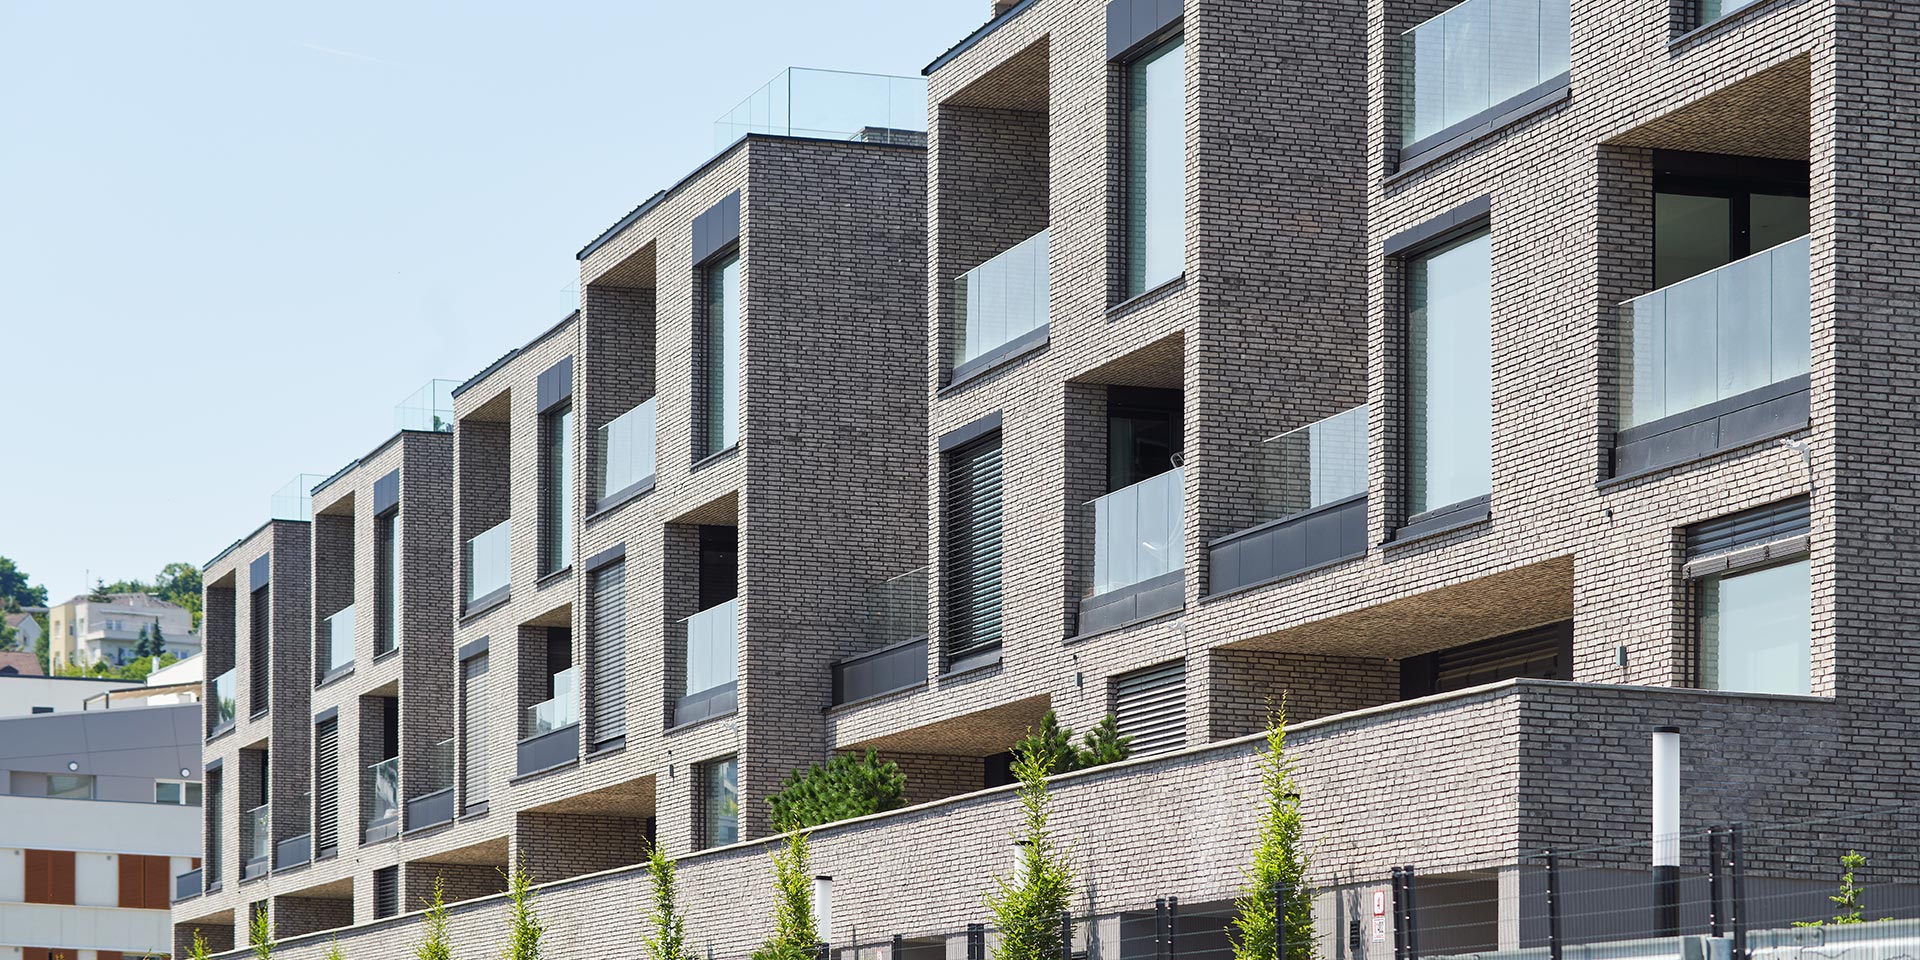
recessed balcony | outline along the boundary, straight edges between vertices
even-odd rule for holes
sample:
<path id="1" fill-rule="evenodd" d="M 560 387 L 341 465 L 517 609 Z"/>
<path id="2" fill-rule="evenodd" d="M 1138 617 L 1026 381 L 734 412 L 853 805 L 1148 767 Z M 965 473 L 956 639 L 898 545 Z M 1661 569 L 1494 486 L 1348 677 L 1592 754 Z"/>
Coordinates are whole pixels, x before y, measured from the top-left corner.
<path id="1" fill-rule="evenodd" d="M 865 634 L 875 648 L 837 662 L 832 667 L 833 705 L 838 706 L 924 685 L 928 671 L 928 628 L 927 624 L 928 568 L 923 567 L 871 586 L 866 595 Z"/>
<path id="2" fill-rule="evenodd" d="M 1047 340 L 1050 322 L 1049 231 L 1043 231 L 999 254 L 955 279 L 952 294 L 955 321 L 953 379 L 958 379 L 1038 346 Z"/>
<path id="3" fill-rule="evenodd" d="M 484 606 L 505 595 L 510 583 L 510 550 L 511 520 L 502 522 L 469 540 L 464 546 L 463 557 L 467 575 L 466 606 L 469 610 Z"/>
<path id="4" fill-rule="evenodd" d="M 1209 543 L 1210 594 L 1219 594 L 1270 582 L 1366 553 L 1366 530 L 1368 479 L 1368 407 L 1363 405 L 1264 441 L 1252 452 L 1258 463 L 1257 514 L 1262 522 Z"/>
<path id="5" fill-rule="evenodd" d="M 675 704 L 674 725 L 682 726 L 734 712 L 737 706 L 736 690 L 738 649 L 737 599 L 730 599 L 680 622 L 685 635 L 686 669 L 685 693 Z"/>
<path id="6" fill-rule="evenodd" d="M 1093 583 L 1080 608 L 1080 634 L 1097 633 L 1180 609 L 1184 603 L 1183 571 L 1184 555 L 1184 467 L 1177 467 L 1097 498 L 1089 505 L 1094 515 L 1094 550 Z"/>
<path id="7" fill-rule="evenodd" d="M 407 800 L 405 819 L 406 828 L 412 830 L 452 821 L 454 813 L 454 739 L 448 738 L 434 744 L 429 754 L 424 780 L 418 793 Z"/>
<path id="8" fill-rule="evenodd" d="M 521 720 L 521 738 L 517 747 L 518 774 L 525 775 L 548 769 L 576 759 L 579 751 L 579 668 L 569 667 L 551 674 L 551 696 L 546 700 L 525 708 Z"/>

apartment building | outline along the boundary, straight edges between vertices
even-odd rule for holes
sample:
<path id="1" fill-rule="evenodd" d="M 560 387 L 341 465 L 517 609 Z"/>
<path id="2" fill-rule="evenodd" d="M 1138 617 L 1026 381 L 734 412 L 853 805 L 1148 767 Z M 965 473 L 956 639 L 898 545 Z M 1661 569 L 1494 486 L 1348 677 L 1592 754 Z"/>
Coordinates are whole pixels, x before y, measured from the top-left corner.
<path id="1" fill-rule="evenodd" d="M 1682 827 L 1801 818 L 1812 804 L 1889 804 L 1914 797 L 1913 589 L 1897 539 L 1913 511 L 1910 344 L 1899 318 L 1918 301 L 1903 172 L 1919 149 L 1920 75 L 1893 53 L 1920 41 L 1920 15 L 1844 0 L 1019 0 L 928 65 L 923 260 L 904 398 L 863 322 L 805 309 L 806 336 L 754 325 L 813 278 L 821 239 L 765 220 L 819 225 L 859 177 L 783 199 L 761 175 L 904 155 L 900 146 L 751 135 L 586 248 L 580 314 L 468 383 L 457 400 L 455 519 L 461 541 L 501 534 L 495 562 L 462 561 L 458 712 L 513 690 L 456 732 L 462 784 L 483 740 L 515 722 L 513 764 L 459 790 L 458 832 L 479 789 L 493 849 L 534 863 L 553 937 L 569 957 L 637 937 L 643 920 L 595 906 L 644 899 L 635 859 L 648 839 L 678 856 L 690 927 L 715 956 L 745 955 L 769 929 L 764 800 L 787 771 L 838 752 L 874 749 L 903 767 L 913 808 L 814 832 L 815 869 L 835 878 L 830 944 L 878 930 L 964 929 L 1009 857 L 1008 747 L 1049 709 L 1077 728 L 1114 714 L 1134 759 L 1058 779 L 1054 820 L 1090 912 L 1228 903 L 1255 832 L 1257 735 L 1284 698 L 1331 957 L 1381 957 L 1406 945 L 1349 928 L 1397 864 L 1414 863 L 1462 899 L 1435 948 L 1471 952 L 1544 943 L 1518 911 L 1544 892 L 1522 855 L 1645 840 L 1653 730 L 1681 731 Z M 488 897 L 455 912 L 462 943 L 497 944 L 505 907 Z M 393 924 L 349 934 L 368 949 L 398 949 L 415 931 Z M 869 305 L 891 260 L 849 257 Z M 1815 882 L 1778 863 L 1769 881 L 1802 894 Z M 1623 846 L 1610 870 L 1645 870 Z M 972 952 L 957 940 L 905 948 Z"/>
<path id="2" fill-rule="evenodd" d="M 49 661 L 55 670 L 68 665 L 90 666 L 97 663 L 124 665 L 141 655 L 138 651 L 143 642 L 150 645 L 157 635 L 165 651 L 182 660 L 198 654 L 202 648 L 198 634 L 192 628 L 191 611 L 153 595 L 142 593 L 114 593 L 99 601 L 83 594 L 49 608 Z"/>
<path id="3" fill-rule="evenodd" d="M 174 879 L 199 867 L 199 824 L 202 799 L 199 708 L 180 704 L 0 719 L 0 769 L 6 775 L 6 790 L 0 794 L 0 958 L 7 960 L 116 960 L 169 954 L 173 942 L 168 910 Z"/>

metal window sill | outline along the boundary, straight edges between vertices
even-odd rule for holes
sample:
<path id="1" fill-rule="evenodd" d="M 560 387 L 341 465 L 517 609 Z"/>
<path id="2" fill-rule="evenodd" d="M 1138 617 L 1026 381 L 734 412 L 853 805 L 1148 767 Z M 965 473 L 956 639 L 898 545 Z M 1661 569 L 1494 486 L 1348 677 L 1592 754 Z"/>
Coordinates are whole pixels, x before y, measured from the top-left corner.
<path id="1" fill-rule="evenodd" d="M 355 672 L 355 664 L 350 661 L 343 666 L 325 674 L 316 685 L 316 690 L 325 688 L 337 682 L 352 676 Z"/>
<path id="2" fill-rule="evenodd" d="M 543 575 L 535 583 L 536 590 L 543 590 L 569 577 L 574 569 L 570 562 L 565 566 Z"/>
<path id="3" fill-rule="evenodd" d="M 393 648 L 378 654 L 373 658 L 372 663 L 377 665 L 393 658 L 400 651 L 400 647 L 397 643 Z"/>
<path id="4" fill-rule="evenodd" d="M 595 746 L 587 750 L 582 758 L 587 761 L 591 761 L 625 752 L 626 746 L 626 737 L 622 736 Z"/>
<path id="5" fill-rule="evenodd" d="M 1670 40 L 1668 44 L 1669 52 L 1678 52 L 1683 48 L 1690 46 L 1702 38 L 1716 33 L 1728 24 L 1759 16 L 1761 10 L 1776 10 L 1787 5 L 1788 0 L 1759 0 L 1761 1 L 1694 28 Z"/>
<path id="6" fill-rule="evenodd" d="M 739 440 L 725 448 L 706 455 L 693 462 L 689 468 L 689 473 L 696 472 L 716 463 L 730 458 L 740 450 L 742 444 Z"/>
<path id="7" fill-rule="evenodd" d="M 734 710 L 706 717 L 686 723 L 672 726 L 663 730 L 663 735 L 675 736 L 718 721 L 735 717 L 739 714 L 738 706 Z"/>
<path id="8" fill-rule="evenodd" d="M 947 669 L 938 675 L 938 680 L 947 681 L 998 670 L 1004 662 L 1001 648 L 996 645 L 995 649 L 963 657 L 958 663 L 947 665 Z"/>
<path id="9" fill-rule="evenodd" d="M 1106 319 L 1111 322 L 1133 312 L 1150 301 L 1154 301 L 1171 294 L 1184 287 L 1186 280 L 1186 273 L 1183 269 L 1181 273 L 1142 292 L 1119 302 L 1107 308 L 1105 312 Z"/>
<path id="10" fill-rule="evenodd" d="M 461 614 L 463 622 L 493 610 L 503 605 L 511 598 L 511 585 L 498 589 L 478 598 L 466 605 Z"/>
<path id="11" fill-rule="evenodd" d="M 1491 522 L 1490 494 L 1431 511 L 1400 527 L 1382 547 L 1390 549 L 1427 540 L 1447 534 L 1464 530 Z"/>
<path id="12" fill-rule="evenodd" d="M 656 475 L 651 475 L 613 494 L 598 501 L 591 512 L 582 521 L 589 526 L 615 512 L 627 504 L 639 499 L 656 488 Z"/>
<path id="13" fill-rule="evenodd" d="M 1050 344 L 1050 324 L 1034 330 L 955 367 L 949 375 L 947 384 L 938 391 L 938 396 L 960 390 L 995 373 L 1018 366 L 1028 358 L 1045 351 Z"/>

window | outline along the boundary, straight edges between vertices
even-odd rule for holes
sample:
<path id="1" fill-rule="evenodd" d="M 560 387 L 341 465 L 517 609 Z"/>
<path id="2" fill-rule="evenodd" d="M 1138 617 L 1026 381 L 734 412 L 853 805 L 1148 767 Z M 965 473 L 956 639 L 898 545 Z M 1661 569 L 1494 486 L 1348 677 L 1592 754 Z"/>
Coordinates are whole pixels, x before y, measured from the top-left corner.
<path id="1" fill-rule="evenodd" d="M 222 771 L 218 769 L 206 770 L 205 837 L 204 852 L 204 879 L 208 888 L 218 885 L 221 879 L 223 839 L 222 804 Z"/>
<path id="2" fill-rule="evenodd" d="M 1185 88 L 1184 39 L 1178 36 L 1131 61 L 1126 67 L 1126 162 L 1127 296 L 1136 296 L 1176 277 L 1183 271 L 1185 238 Z"/>
<path id="3" fill-rule="evenodd" d="M 1698 524 L 1687 530 L 1687 575 L 1694 581 L 1699 683 L 1703 688 L 1746 692 L 1807 695 L 1811 693 L 1811 632 L 1810 563 L 1806 555 L 1809 524 L 1808 500 L 1799 498 Z"/>
<path id="4" fill-rule="evenodd" d="M 949 671 L 988 661 L 995 655 L 1000 642 L 1002 604 L 1001 435 L 996 433 L 948 453 L 946 466 L 945 521 L 947 568 L 945 572 L 945 653 Z"/>
<path id="5" fill-rule="evenodd" d="M 271 671 L 270 654 L 271 587 L 263 585 L 252 592 L 249 617 L 250 677 L 250 695 L 249 708 L 253 716 L 259 716 L 269 709 Z"/>
<path id="6" fill-rule="evenodd" d="M 460 738 L 463 749 L 461 800 L 465 810 L 487 803 L 489 797 L 488 782 L 490 751 L 485 724 L 488 695 L 488 657 L 483 653 L 462 663 L 462 681 L 460 723 Z"/>
<path id="7" fill-rule="evenodd" d="M 47 796 L 51 798 L 77 800 L 92 800 L 95 795 L 95 778 L 91 775 L 65 774 L 49 774 L 48 779 Z"/>
<path id="8" fill-rule="evenodd" d="M 338 721 L 337 716 L 317 723 L 314 732 L 314 768 L 313 781 L 315 818 L 313 834 L 313 849 L 317 858 L 339 850 L 339 806 L 340 784 Z"/>
<path id="9" fill-rule="evenodd" d="M 1805 236 L 1810 232 L 1809 172 L 1805 162 L 1658 150 L 1654 159 L 1654 286 L 1661 289 L 1737 260 Z"/>
<path id="10" fill-rule="evenodd" d="M 1491 367 L 1490 324 L 1491 302 L 1491 233 L 1485 231 L 1412 259 L 1409 272 L 1409 410 L 1411 475 L 1408 514 L 1416 515 L 1483 497 L 1491 491 Z"/>
<path id="11" fill-rule="evenodd" d="M 551 574 L 566 568 L 572 563 L 573 539 L 572 494 L 574 473 L 572 451 L 573 413 L 571 403 L 566 403 L 543 415 L 541 430 L 543 445 L 542 492 L 542 575 Z"/>
<path id="12" fill-rule="evenodd" d="M 1116 726 L 1122 735 L 1131 738 L 1131 754 L 1137 756 L 1179 749 L 1185 744 L 1184 660 L 1179 660 L 1123 675 L 1114 679 L 1113 697 Z"/>
<path id="13" fill-rule="evenodd" d="M 734 253 L 703 269 L 705 308 L 703 315 L 704 454 L 712 455 L 733 447 L 739 441 L 740 393 L 741 326 L 739 298 L 739 256 Z"/>
<path id="14" fill-rule="evenodd" d="M 736 758 L 729 757 L 700 766 L 701 803 L 704 829 L 702 848 L 717 847 L 737 842 L 739 838 L 738 770 Z"/>
<path id="15" fill-rule="evenodd" d="M 395 649 L 400 637 L 400 613 L 398 575 L 400 565 L 397 508 L 376 516 L 374 523 L 375 549 L 376 622 L 375 655 L 376 659 Z"/>
<path id="16" fill-rule="evenodd" d="M 201 806 L 203 801 L 201 784 L 187 781 L 160 780 L 155 782 L 155 802 L 159 804 Z"/>
<path id="17" fill-rule="evenodd" d="M 615 562 L 592 573 L 588 614 L 591 685 L 590 743 L 596 747 L 623 739 L 626 693 L 625 578 L 624 562 Z"/>
<path id="18" fill-rule="evenodd" d="M 1705 25 L 1714 21 L 1760 2 L 1760 0 L 1701 0 L 1701 17 L 1700 24 Z"/>
<path id="19" fill-rule="evenodd" d="M 57 851 L 29 849 L 24 851 L 24 880 L 23 901 L 28 903 L 76 905 L 76 854 L 72 851 Z"/>

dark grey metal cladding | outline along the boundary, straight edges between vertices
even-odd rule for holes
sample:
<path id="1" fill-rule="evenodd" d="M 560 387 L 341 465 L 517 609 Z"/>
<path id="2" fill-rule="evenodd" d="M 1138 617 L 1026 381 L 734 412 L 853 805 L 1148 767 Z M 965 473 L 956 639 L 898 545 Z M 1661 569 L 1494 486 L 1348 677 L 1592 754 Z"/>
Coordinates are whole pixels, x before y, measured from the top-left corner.
<path id="1" fill-rule="evenodd" d="M 740 237 L 740 193 L 737 189 L 694 218 L 692 225 L 692 263 L 697 266 L 734 244 Z"/>
<path id="2" fill-rule="evenodd" d="M 1485 195 L 1469 201 L 1388 238 L 1383 242 L 1382 255 L 1390 257 L 1403 256 L 1439 246 L 1466 233 L 1479 229 L 1491 218 L 1491 195 Z"/>
<path id="3" fill-rule="evenodd" d="M 248 570 L 248 581 L 249 591 L 256 591 L 270 584 L 271 559 L 272 553 L 268 552 L 250 562 Z"/>
<path id="4" fill-rule="evenodd" d="M 399 471 L 396 469 L 375 480 L 373 487 L 373 515 L 381 514 L 397 505 L 399 496 Z"/>
<path id="5" fill-rule="evenodd" d="M 1487 494 L 1409 517 L 1406 523 L 1394 532 L 1394 541 L 1403 541 L 1472 525 L 1490 519 L 1491 495 Z"/>
<path id="6" fill-rule="evenodd" d="M 927 678 L 928 638 L 923 636 L 836 662 L 832 667 L 833 705 L 839 705 L 924 685 Z"/>
<path id="7" fill-rule="evenodd" d="M 1165 574 L 1103 594 L 1083 599 L 1080 607 L 1079 634 L 1083 636 L 1104 632 L 1135 622 L 1177 611 L 1184 607 L 1184 570 L 1176 570 Z"/>
<path id="8" fill-rule="evenodd" d="M 197 868 L 178 875 L 175 879 L 173 901 L 178 902 L 200 895 L 202 891 L 203 868 Z"/>
<path id="9" fill-rule="evenodd" d="M 1618 432 L 1614 454 L 1615 477 L 1624 477 L 1690 462 L 1755 442 L 1806 428 L 1810 421 L 1810 376 L 1803 375 Z"/>
<path id="10" fill-rule="evenodd" d="M 983 437 L 1001 428 L 1003 418 L 1001 412 L 996 411 L 942 435 L 938 441 L 938 448 L 942 454 L 956 449 Z"/>
<path id="11" fill-rule="evenodd" d="M 1361 494 L 1310 511 L 1256 526 L 1213 541 L 1209 546 L 1210 596 L 1276 580 L 1366 554 L 1367 495 Z"/>
<path id="12" fill-rule="evenodd" d="M 405 822 L 410 831 L 453 821 L 454 815 L 454 792 L 452 787 L 407 800 Z"/>
<path id="13" fill-rule="evenodd" d="M 674 726 L 684 726 L 731 713 L 737 709 L 737 683 L 730 683 L 681 698 L 676 702 L 674 714 Z"/>
<path id="14" fill-rule="evenodd" d="M 536 381 L 537 393 L 537 409 L 539 413 L 544 413 L 562 403 L 571 399 L 573 383 L 573 359 L 566 356 L 539 374 Z"/>
<path id="15" fill-rule="evenodd" d="M 517 760 L 517 774 L 523 776 L 562 765 L 577 759 L 579 750 L 579 726 L 574 724 L 518 743 Z"/>
<path id="16" fill-rule="evenodd" d="M 276 845 L 275 851 L 274 868 L 280 870 L 307 864 L 312 860 L 312 834 L 303 834 L 298 836 L 279 841 Z"/>
<path id="17" fill-rule="evenodd" d="M 1124 57 L 1150 41 L 1156 39 L 1181 20 L 1184 5 L 1182 0 L 1110 0 L 1106 10 L 1107 34 L 1107 57 L 1110 61 Z"/>

